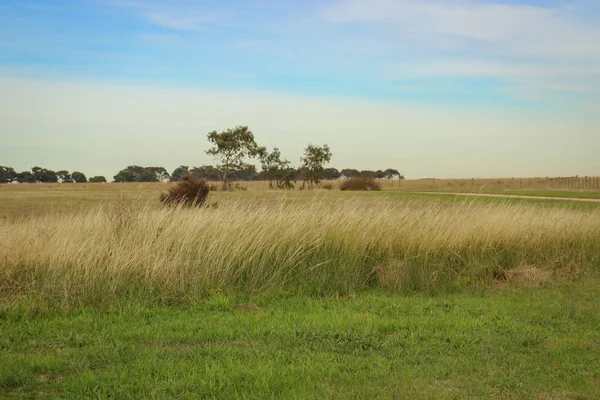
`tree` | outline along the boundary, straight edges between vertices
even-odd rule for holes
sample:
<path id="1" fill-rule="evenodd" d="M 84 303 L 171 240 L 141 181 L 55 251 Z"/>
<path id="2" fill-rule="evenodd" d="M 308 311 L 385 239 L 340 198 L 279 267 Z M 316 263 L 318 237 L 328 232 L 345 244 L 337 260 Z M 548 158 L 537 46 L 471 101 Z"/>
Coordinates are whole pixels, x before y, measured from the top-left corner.
<path id="1" fill-rule="evenodd" d="M 0 183 L 10 183 L 17 179 L 17 175 L 18 175 L 13 168 L 4 166 L 0 166 Z"/>
<path id="2" fill-rule="evenodd" d="M 74 171 L 72 174 L 72 179 L 77 183 L 85 183 L 87 182 L 87 178 L 86 177 L 83 173 L 78 171 Z"/>
<path id="3" fill-rule="evenodd" d="M 150 172 L 154 174 L 156 178 L 156 180 L 141 180 L 141 175 L 140 177 L 140 181 L 145 182 L 164 182 L 169 180 L 170 176 L 166 169 L 163 167 L 145 167 L 143 172 L 142 175 L 146 174 Z"/>
<path id="4" fill-rule="evenodd" d="M 139 182 L 140 180 L 141 175 L 145 172 L 146 168 L 141 166 L 136 165 L 132 165 L 120 171 L 118 175 L 122 172 L 126 171 L 128 173 L 124 174 L 129 178 L 124 182 L 132 182 L 136 181 Z"/>
<path id="5" fill-rule="evenodd" d="M 251 181 L 255 180 L 258 174 L 255 166 L 250 164 L 245 166 L 241 169 L 234 169 L 229 171 L 228 176 L 228 180 L 232 180 Z"/>
<path id="6" fill-rule="evenodd" d="M 45 172 L 42 178 L 42 182 L 45 183 L 54 183 L 58 182 L 58 176 L 55 171 L 51 170 L 45 170 Z"/>
<path id="7" fill-rule="evenodd" d="M 159 180 L 155 172 L 149 169 L 145 169 L 142 173 L 138 178 L 137 181 L 140 182 L 158 182 Z"/>
<path id="8" fill-rule="evenodd" d="M 341 171 L 341 175 L 346 179 L 348 178 L 359 177 L 361 172 L 355 169 L 344 169 Z"/>
<path id="9" fill-rule="evenodd" d="M 187 166 L 182 166 L 184 165 L 177 167 L 172 173 L 170 179 L 171 182 L 175 182 L 180 181 L 183 177 L 189 173 L 189 167 Z"/>
<path id="10" fill-rule="evenodd" d="M 334 180 L 339 179 L 341 175 L 339 171 L 335 168 L 325 168 L 323 174 L 323 178 L 327 180 Z"/>
<path id="11" fill-rule="evenodd" d="M 360 177 L 369 178 L 376 178 L 376 172 L 371 170 L 363 170 L 361 171 L 360 172 Z"/>
<path id="12" fill-rule="evenodd" d="M 135 182 L 135 177 L 133 173 L 129 170 L 125 169 L 126 170 L 121 170 L 118 174 L 113 177 L 114 182 Z"/>
<path id="13" fill-rule="evenodd" d="M 54 183 L 58 182 L 58 176 L 56 172 L 52 170 L 48 170 L 48 169 L 37 166 L 32 167 L 32 174 L 34 178 L 35 182 L 46 183 Z"/>
<path id="14" fill-rule="evenodd" d="M 17 182 L 22 183 L 32 183 L 36 182 L 34 175 L 30 172 L 28 171 L 24 171 L 22 172 L 17 174 L 16 178 Z"/>
<path id="15" fill-rule="evenodd" d="M 304 157 L 301 157 L 302 167 L 306 169 L 306 175 L 304 179 L 303 186 L 308 182 L 311 189 L 316 185 L 319 185 L 323 175 L 324 170 L 323 166 L 331 160 L 332 154 L 328 145 L 324 144 L 323 146 L 317 146 L 309 144 L 304 153 Z"/>
<path id="16" fill-rule="evenodd" d="M 199 167 L 195 167 L 190 170 L 190 174 L 194 176 L 197 179 L 203 179 L 209 181 L 217 181 L 221 180 L 221 175 L 219 169 L 213 166 L 209 165 Z"/>
<path id="17" fill-rule="evenodd" d="M 220 167 L 222 175 L 223 189 L 227 190 L 227 182 L 228 174 L 231 169 L 243 169 L 245 166 L 245 159 L 258 157 L 266 151 L 264 147 L 259 147 L 255 141 L 253 133 L 249 130 L 247 126 L 236 126 L 235 128 L 220 132 L 214 131 L 208 133 L 207 138 L 214 146 L 205 153 L 216 158 L 220 163 Z"/>
<path id="18" fill-rule="evenodd" d="M 34 177 L 35 182 L 42 182 L 42 179 L 44 175 L 44 171 L 48 171 L 47 170 L 38 166 L 35 166 L 31 168 L 33 177 Z"/>
<path id="19" fill-rule="evenodd" d="M 404 177 L 398 170 L 394 169 L 386 169 L 384 172 L 385 178 L 388 179 L 404 179 Z"/>
<path id="20" fill-rule="evenodd" d="M 89 182 L 92 183 L 106 183 L 107 181 L 105 177 L 103 176 L 96 176 L 89 178 Z"/>
<path id="21" fill-rule="evenodd" d="M 277 189 L 293 189 L 296 181 L 295 176 L 295 171 L 289 166 L 290 162 L 286 159 L 281 159 L 281 154 L 278 148 L 274 148 L 271 154 L 265 151 L 260 158 L 262 169 L 266 178 L 269 182 L 269 188 L 273 190 L 273 181 L 275 181 Z"/>
<path id="22" fill-rule="evenodd" d="M 68 171 L 64 170 L 61 170 L 57 172 L 57 175 L 61 183 L 71 183 L 74 181 L 73 180 L 70 173 Z"/>

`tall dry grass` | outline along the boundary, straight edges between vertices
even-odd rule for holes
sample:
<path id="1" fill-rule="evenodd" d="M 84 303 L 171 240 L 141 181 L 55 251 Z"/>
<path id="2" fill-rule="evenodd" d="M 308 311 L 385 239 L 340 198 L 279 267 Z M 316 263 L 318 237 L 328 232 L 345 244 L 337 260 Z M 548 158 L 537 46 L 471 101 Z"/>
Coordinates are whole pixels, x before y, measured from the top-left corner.
<path id="1" fill-rule="evenodd" d="M 217 208 L 187 209 L 158 208 L 150 203 L 142 207 L 126 200 L 80 214 L 57 214 L 0 225 L 0 294 L 3 301 L 34 295 L 64 305 L 105 303 L 131 297 L 167 301 L 194 301 L 217 289 L 230 289 L 253 293 L 288 290 L 316 293 L 347 292 L 367 287 L 413 290 L 441 290 L 473 285 L 487 285 L 507 278 L 514 269 L 534 267 L 556 274 L 568 271 L 597 272 L 600 265 L 600 213 L 596 210 L 553 209 L 522 205 L 470 203 L 442 204 L 413 201 L 368 201 L 356 198 L 302 203 L 280 199 L 258 202 L 248 201 L 222 204 Z"/>

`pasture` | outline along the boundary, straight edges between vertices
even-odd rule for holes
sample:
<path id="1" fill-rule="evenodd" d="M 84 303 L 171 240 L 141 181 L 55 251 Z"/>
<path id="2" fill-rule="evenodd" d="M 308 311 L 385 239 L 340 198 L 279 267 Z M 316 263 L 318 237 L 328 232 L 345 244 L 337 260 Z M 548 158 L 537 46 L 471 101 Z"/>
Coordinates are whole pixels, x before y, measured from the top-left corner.
<path id="1" fill-rule="evenodd" d="M 1 185 L 0 195 L 0 392 L 7 397 L 134 398 L 196 397 L 229 398 L 597 398 L 600 391 L 600 342 L 596 333 L 600 325 L 600 204 L 545 200 L 475 198 L 402 192 L 388 182 L 382 192 L 300 191 L 268 191 L 265 182 L 251 182 L 244 190 L 211 193 L 207 208 L 193 209 L 159 207 L 157 197 L 169 184 Z"/>

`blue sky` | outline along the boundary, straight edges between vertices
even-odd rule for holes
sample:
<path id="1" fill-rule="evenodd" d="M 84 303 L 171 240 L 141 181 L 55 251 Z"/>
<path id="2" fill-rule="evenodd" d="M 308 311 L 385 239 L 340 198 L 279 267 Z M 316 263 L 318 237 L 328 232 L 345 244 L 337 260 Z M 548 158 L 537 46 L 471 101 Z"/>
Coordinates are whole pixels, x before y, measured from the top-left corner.
<path id="1" fill-rule="evenodd" d="M 481 176 L 599 174 L 588 146 L 600 146 L 598 135 L 600 96 L 600 1 L 381 0 L 238 1 L 138 1 L 134 0 L 60 1 L 5 1 L 0 2 L 0 80 L 3 87 L 0 103 L 7 105 L 0 113 L 0 133 L 22 132 L 1 157 L 24 168 L 46 161 L 50 167 L 71 169 L 69 162 L 108 175 L 130 159 L 172 168 L 182 162 L 196 165 L 210 162 L 198 141 L 197 154 L 160 154 L 160 149 L 149 144 L 133 149 L 137 134 L 127 126 L 142 128 L 149 118 L 158 118 L 153 125 L 168 125 L 170 138 L 185 141 L 195 129 L 222 129 L 251 120 L 263 130 L 254 133 L 271 147 L 290 144 L 288 157 L 295 162 L 304 143 L 328 139 L 338 157 L 335 166 L 343 167 L 408 169 L 408 176 Z M 349 147 L 344 119 L 351 119 L 359 136 L 375 124 L 383 142 L 408 147 L 405 154 L 391 156 L 384 145 L 361 157 L 363 146 Z M 102 146 L 114 133 L 133 148 L 107 165 L 90 161 L 76 144 L 94 139 Z M 91 112 L 88 116 L 76 93 L 84 86 L 89 93 L 105 93 L 86 106 L 101 110 L 109 108 L 116 102 L 142 98 L 127 115 L 116 116 L 127 104 L 111 112 L 111 132 L 103 131 Z M 194 115 L 157 115 L 156 110 L 173 106 L 162 102 L 169 98 L 183 109 L 191 108 L 208 94 L 220 100 Z M 513 146 L 520 142 L 531 148 L 547 132 L 557 145 L 542 145 L 527 157 L 536 162 L 534 169 Z M 31 142 L 59 132 L 69 138 L 32 149 Z M 313 121 L 301 132 L 288 126 L 299 122 L 293 114 L 301 108 L 299 114 Z M 455 156 L 463 158 L 465 145 L 471 160 L 461 167 L 447 168 Z M 288 101 L 291 108 L 280 110 L 290 117 L 273 116 L 269 109 Z M 432 159 L 422 164 L 413 156 L 428 147 Z M 216 107 L 229 107 L 229 116 L 214 118 Z M 248 98 L 263 115 L 247 114 Z M 53 108 L 65 114 L 48 119 L 47 113 Z M 364 118 L 356 117 L 357 110 L 365 110 Z M 135 114 L 144 115 L 145 120 L 136 120 Z M 441 122 L 434 127 L 431 118 Z M 564 153 L 565 143 L 572 151 Z"/>

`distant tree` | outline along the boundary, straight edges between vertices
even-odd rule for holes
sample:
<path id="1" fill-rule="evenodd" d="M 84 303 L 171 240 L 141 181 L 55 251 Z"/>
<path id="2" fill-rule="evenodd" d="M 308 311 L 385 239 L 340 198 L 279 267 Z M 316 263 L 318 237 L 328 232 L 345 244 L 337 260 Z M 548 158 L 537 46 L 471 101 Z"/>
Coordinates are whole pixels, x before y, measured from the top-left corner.
<path id="1" fill-rule="evenodd" d="M 260 161 L 264 175 L 269 182 L 269 188 L 274 189 L 273 182 L 274 180 L 278 189 L 293 189 L 296 181 L 294 169 L 290 168 L 290 162 L 286 159 L 281 159 L 281 154 L 278 148 L 274 148 L 271 154 L 265 151 L 261 156 Z"/>
<path id="2" fill-rule="evenodd" d="M 148 171 L 153 173 L 156 177 L 156 181 L 163 182 L 169 181 L 170 175 L 164 167 L 145 167 L 143 172 L 142 175 L 147 173 Z M 140 180 L 141 182 L 141 178 L 140 176 Z"/>
<path id="3" fill-rule="evenodd" d="M 404 177 L 398 170 L 394 169 L 386 169 L 384 172 L 385 178 L 388 179 L 404 179 Z"/>
<path id="4" fill-rule="evenodd" d="M 199 167 L 195 167 L 190 170 L 190 174 L 197 179 L 203 179 L 209 181 L 220 181 L 222 177 L 221 178 L 221 173 L 219 169 L 211 165 L 206 165 Z"/>
<path id="5" fill-rule="evenodd" d="M 114 183 L 115 182 L 135 182 L 136 180 L 134 175 L 130 170 L 124 169 L 126 170 L 121 170 L 117 175 L 113 176 Z"/>
<path id="6" fill-rule="evenodd" d="M 360 171 L 360 177 L 369 178 L 375 178 L 376 176 L 376 172 L 371 170 L 364 170 Z"/>
<path id="7" fill-rule="evenodd" d="M 17 174 L 16 180 L 20 183 L 32 183 L 36 182 L 34 175 L 29 171 L 24 171 L 22 172 Z"/>
<path id="8" fill-rule="evenodd" d="M 142 174 L 138 177 L 137 181 L 140 182 L 159 182 L 159 180 L 155 172 L 149 169 L 147 169 L 142 172 Z"/>
<path id="9" fill-rule="evenodd" d="M 255 165 L 246 165 L 241 169 L 234 169 L 229 171 L 228 176 L 228 180 L 232 180 L 251 181 L 255 180 L 258 174 Z"/>
<path id="10" fill-rule="evenodd" d="M 0 183 L 10 183 L 17 179 L 17 175 L 18 175 L 13 168 L 4 166 L 0 166 Z"/>
<path id="11" fill-rule="evenodd" d="M 37 166 L 35 166 L 31 168 L 32 174 L 34 176 L 34 180 L 37 182 L 41 182 L 43 181 L 43 177 L 47 169 Z"/>
<path id="12" fill-rule="evenodd" d="M 42 178 L 42 182 L 45 183 L 54 183 L 58 182 L 58 177 L 55 171 L 51 170 L 46 170 Z"/>
<path id="13" fill-rule="evenodd" d="M 146 168 L 141 166 L 136 165 L 132 165 L 120 171 L 121 172 L 126 171 L 132 175 L 133 179 L 132 180 L 128 180 L 127 182 L 140 181 L 140 179 L 141 175 L 145 172 Z M 129 174 L 125 175 L 129 176 Z"/>
<path id="14" fill-rule="evenodd" d="M 32 174 L 36 182 L 45 183 L 54 183 L 58 182 L 58 176 L 56 172 L 52 170 L 48 170 L 48 169 L 37 166 L 32 167 Z"/>
<path id="15" fill-rule="evenodd" d="M 323 178 L 327 180 L 334 180 L 339 179 L 341 175 L 339 171 L 335 168 L 325 168 L 323 172 Z"/>
<path id="16" fill-rule="evenodd" d="M 386 176 L 384 172 L 385 171 L 380 170 L 376 170 L 378 171 L 375 171 L 375 178 L 378 179 L 384 179 Z"/>
<path id="17" fill-rule="evenodd" d="M 359 177 L 361 172 L 355 169 L 342 169 L 341 172 L 342 177 L 344 178 L 348 178 Z"/>
<path id="18" fill-rule="evenodd" d="M 258 157 L 265 151 L 265 147 L 259 147 L 255 141 L 253 133 L 249 130 L 247 126 L 236 126 L 235 128 L 220 132 L 214 131 L 208 133 L 207 138 L 214 146 L 205 153 L 216 158 L 220 163 L 219 168 L 221 169 L 222 177 L 223 189 L 227 189 L 227 184 L 228 174 L 231 169 L 243 169 L 245 165 L 245 159 Z"/>
<path id="19" fill-rule="evenodd" d="M 89 178 L 89 182 L 92 183 L 106 183 L 107 181 L 105 177 L 103 176 L 96 176 Z"/>
<path id="20" fill-rule="evenodd" d="M 86 183 L 87 181 L 87 179 L 84 173 L 78 171 L 74 171 L 72 174 L 72 179 L 77 183 Z"/>
<path id="21" fill-rule="evenodd" d="M 73 183 L 73 180 L 70 173 L 67 171 L 65 170 L 61 170 L 57 172 L 57 175 L 61 183 Z"/>
<path id="22" fill-rule="evenodd" d="M 323 176 L 324 168 L 324 164 L 328 163 L 331 160 L 332 154 L 328 145 L 326 143 L 322 146 L 317 146 L 310 144 L 305 150 L 304 155 L 301 159 L 302 165 L 306 170 L 306 175 L 303 183 L 303 187 L 308 182 L 310 189 L 319 184 Z"/>
<path id="23" fill-rule="evenodd" d="M 177 167 L 172 173 L 170 177 L 170 181 L 172 182 L 176 182 L 181 180 L 183 176 L 187 175 L 189 172 L 189 167 L 187 166 L 182 166 L 184 165 Z"/>

